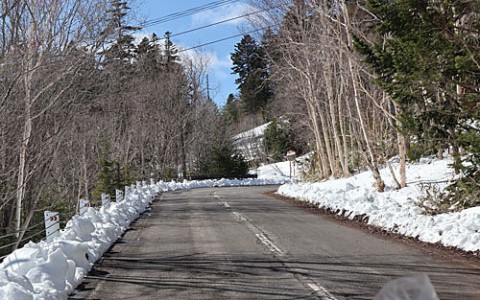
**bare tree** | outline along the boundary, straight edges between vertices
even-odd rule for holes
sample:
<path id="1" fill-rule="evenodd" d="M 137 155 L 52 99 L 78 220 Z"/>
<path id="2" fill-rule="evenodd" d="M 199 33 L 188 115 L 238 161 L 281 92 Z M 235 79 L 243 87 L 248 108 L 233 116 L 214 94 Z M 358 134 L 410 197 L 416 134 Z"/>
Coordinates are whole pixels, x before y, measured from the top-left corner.
<path id="1" fill-rule="evenodd" d="M 351 33 L 355 25 L 350 18 L 356 11 L 348 11 L 344 2 L 298 0 L 294 1 L 265 1 L 255 1 L 268 12 L 251 20 L 256 26 L 267 27 L 278 26 L 276 30 L 272 30 L 269 40 L 274 46 L 268 48 L 272 63 L 272 79 L 282 86 L 286 86 L 301 99 L 305 102 L 316 147 L 318 176 L 322 178 L 345 176 L 350 174 L 357 153 L 361 154 L 365 163 L 371 170 L 378 190 L 383 191 L 384 184 L 378 169 L 378 150 L 374 143 L 376 132 L 383 132 L 387 126 L 385 115 L 376 113 L 377 108 L 370 103 L 370 97 L 375 94 L 375 87 L 363 83 L 371 78 L 366 78 L 360 60 L 352 51 Z M 381 123 L 384 128 L 377 128 Z"/>
<path id="2" fill-rule="evenodd" d="M 87 60 L 84 55 L 69 55 L 80 48 L 90 47 L 91 52 L 98 40 L 91 40 L 92 36 L 98 36 L 98 27 L 102 21 L 102 1 L 76 1 L 72 0 L 62 1 L 40 1 L 29 0 L 25 1 L 2 1 L 2 48 L 3 74 L 9 78 L 1 87 L 6 91 L 1 104 L 2 112 L 6 114 L 13 112 L 21 121 L 15 131 L 19 143 L 15 143 L 16 160 L 15 215 L 17 236 L 20 240 L 22 233 L 21 228 L 26 226 L 28 222 L 23 223 L 22 210 L 26 198 L 35 198 L 30 189 L 33 180 L 48 169 L 50 160 L 44 161 L 36 147 L 46 140 L 48 145 L 54 145 L 58 140 L 60 123 L 57 128 L 43 127 L 51 125 L 46 122 L 50 112 L 67 106 L 74 99 L 64 99 L 65 94 L 72 88 L 81 68 Z M 38 201 L 28 202 L 29 210 L 34 210 Z M 54 154 L 50 152 L 49 159 L 55 158 Z M 9 104 L 15 103 L 16 108 Z M 14 68 L 14 73 L 8 73 Z M 6 201 L 1 205 L 7 205 Z"/>

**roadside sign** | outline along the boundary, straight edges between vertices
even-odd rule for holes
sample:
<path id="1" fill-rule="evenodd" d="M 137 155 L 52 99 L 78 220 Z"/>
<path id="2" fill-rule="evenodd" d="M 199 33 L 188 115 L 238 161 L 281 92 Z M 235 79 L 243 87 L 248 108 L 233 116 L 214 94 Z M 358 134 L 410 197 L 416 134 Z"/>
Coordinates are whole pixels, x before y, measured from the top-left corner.
<path id="1" fill-rule="evenodd" d="M 289 176 L 291 180 L 292 176 L 292 172 L 293 172 L 293 176 L 295 176 L 295 166 L 296 152 L 294 148 L 288 148 L 286 154 L 286 158 L 289 162 L 290 176 Z"/>

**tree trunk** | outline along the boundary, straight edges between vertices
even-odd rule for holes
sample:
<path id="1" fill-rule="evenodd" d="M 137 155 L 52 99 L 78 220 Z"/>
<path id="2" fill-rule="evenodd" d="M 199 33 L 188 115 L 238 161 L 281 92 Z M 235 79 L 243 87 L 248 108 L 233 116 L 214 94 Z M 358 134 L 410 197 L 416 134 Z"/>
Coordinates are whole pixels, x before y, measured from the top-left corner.
<path id="1" fill-rule="evenodd" d="M 360 106 L 359 102 L 358 79 L 358 74 L 350 55 L 348 58 L 348 63 L 351 76 L 352 84 L 354 95 L 354 99 L 355 105 L 358 115 L 359 122 L 361 133 L 363 136 L 368 154 L 370 168 L 374 179 L 376 187 L 378 192 L 383 192 L 385 185 L 383 180 L 378 169 L 377 159 L 370 144 L 369 137 L 366 130 L 366 127 Z M 347 45 L 351 46 L 352 45 L 350 32 L 349 28 L 350 24 L 349 20 L 348 11 L 344 0 L 341 0 L 342 6 L 343 15 L 345 19 L 345 27 L 347 38 Z"/>
<path id="2" fill-rule="evenodd" d="M 397 136 L 399 152 L 400 162 L 400 187 L 405 189 L 406 185 L 406 170 L 407 150 L 406 137 L 399 131 L 397 131 Z"/>

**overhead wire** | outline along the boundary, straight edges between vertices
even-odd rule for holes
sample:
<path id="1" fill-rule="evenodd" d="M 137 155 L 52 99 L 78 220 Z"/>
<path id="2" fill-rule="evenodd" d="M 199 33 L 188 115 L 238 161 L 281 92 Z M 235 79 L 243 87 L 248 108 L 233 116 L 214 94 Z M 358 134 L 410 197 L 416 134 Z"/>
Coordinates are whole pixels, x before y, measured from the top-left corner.
<path id="1" fill-rule="evenodd" d="M 185 10 L 170 14 L 166 15 L 162 17 L 149 20 L 139 25 L 144 28 L 149 27 L 170 21 L 188 16 L 207 10 L 209 10 L 238 2 L 242 0 L 219 0 L 221 1 L 216 1 L 205 4 L 200 6 Z"/>
<path id="2" fill-rule="evenodd" d="M 192 50 L 203 47 L 220 42 L 238 37 L 257 32 L 270 28 L 277 26 L 277 24 L 276 24 L 256 29 L 251 31 L 245 32 L 240 33 L 238 34 L 223 38 L 208 42 L 195 46 L 189 48 L 181 49 L 176 53 L 180 53 Z"/>
<path id="3" fill-rule="evenodd" d="M 235 17 L 230 18 L 206 25 L 188 30 L 182 32 L 176 33 L 171 34 L 170 37 L 173 37 L 182 35 L 200 30 L 218 25 L 236 20 L 260 13 L 268 10 L 269 9 L 265 9 L 253 12 L 252 12 Z"/>
<path id="4" fill-rule="evenodd" d="M 207 4 L 182 11 L 170 14 L 159 18 L 153 19 L 143 23 L 143 28 L 148 27 L 156 25 L 198 13 L 202 11 L 214 9 L 219 7 L 241 1 L 242 0 L 222 0 L 220 1 L 215 1 Z M 179 36 L 211 27 L 243 18 L 266 11 L 272 8 L 268 8 L 248 13 L 238 16 L 230 18 L 206 25 L 191 29 L 182 32 L 176 33 L 172 33 L 169 37 L 174 37 Z M 191 47 L 179 50 L 178 53 L 184 52 L 195 49 L 203 47 L 252 33 L 257 32 L 269 28 L 275 27 L 277 24 L 265 27 L 254 30 L 248 32 L 244 32 L 223 38 L 208 42 L 204 43 Z"/>

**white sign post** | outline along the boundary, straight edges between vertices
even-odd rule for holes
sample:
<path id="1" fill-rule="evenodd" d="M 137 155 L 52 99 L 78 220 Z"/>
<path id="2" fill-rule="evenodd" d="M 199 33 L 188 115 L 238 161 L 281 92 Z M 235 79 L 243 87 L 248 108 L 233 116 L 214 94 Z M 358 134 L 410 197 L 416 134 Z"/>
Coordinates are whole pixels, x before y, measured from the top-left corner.
<path id="1" fill-rule="evenodd" d="M 85 199 L 80 199 L 79 204 L 79 214 L 82 215 L 87 211 L 90 206 L 90 201 Z"/>
<path id="2" fill-rule="evenodd" d="M 295 167 L 296 151 L 291 149 L 287 151 L 286 156 L 287 160 L 289 161 L 290 175 L 290 180 L 292 177 L 292 169 L 293 171 L 293 176 L 295 176 Z"/>
<path id="3" fill-rule="evenodd" d="M 58 236 L 60 228 L 60 222 L 59 213 L 57 212 L 46 211 L 45 210 L 44 215 L 46 234 L 46 241 L 49 242 L 53 241 L 53 239 L 57 236 Z"/>
<path id="4" fill-rule="evenodd" d="M 110 203 L 110 196 L 111 195 L 107 194 L 102 193 L 101 198 L 102 202 L 102 206 L 107 208 Z"/>

